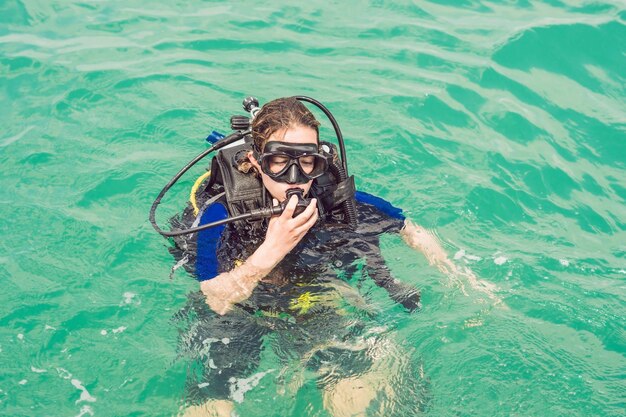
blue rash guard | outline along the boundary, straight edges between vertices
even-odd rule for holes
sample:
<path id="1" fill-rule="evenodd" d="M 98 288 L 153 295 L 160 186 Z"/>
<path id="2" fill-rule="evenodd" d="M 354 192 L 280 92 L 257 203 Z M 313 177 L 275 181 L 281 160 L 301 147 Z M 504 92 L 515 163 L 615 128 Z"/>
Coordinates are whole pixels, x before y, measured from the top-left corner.
<path id="1" fill-rule="evenodd" d="M 208 280 L 217 276 L 220 272 L 218 257 L 220 242 L 226 226 L 222 225 L 199 232 L 197 239 L 197 253 L 195 267 L 195 272 L 196 278 L 200 281 Z M 376 218 L 385 217 L 400 228 L 394 231 L 399 231 L 405 218 L 401 209 L 394 206 L 382 198 L 363 192 L 357 191 L 355 197 L 358 207 L 361 208 L 365 205 L 369 206 L 378 212 Z M 216 202 L 207 208 L 202 215 L 200 219 L 200 225 L 224 219 L 228 217 L 228 212 L 224 202 Z M 371 222 L 376 219 L 369 218 L 367 219 L 359 219 L 367 222 Z"/>

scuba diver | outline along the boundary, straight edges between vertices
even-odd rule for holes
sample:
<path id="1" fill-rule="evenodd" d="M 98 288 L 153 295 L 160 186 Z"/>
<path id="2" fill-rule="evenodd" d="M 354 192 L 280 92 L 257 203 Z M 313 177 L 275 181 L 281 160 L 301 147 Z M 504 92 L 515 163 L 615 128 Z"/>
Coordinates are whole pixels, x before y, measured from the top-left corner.
<path id="1" fill-rule="evenodd" d="M 393 277 L 380 252 L 379 239 L 383 233 L 399 233 L 410 246 L 423 252 L 429 261 L 447 270 L 452 265 L 433 237 L 424 230 L 405 219 L 400 209 L 377 197 L 356 191 L 353 177 L 349 175 L 341 131 L 332 114 L 319 102 L 308 97 L 297 96 L 276 99 L 259 108 L 255 98 L 244 99 L 244 107 L 251 115 L 231 117 L 232 135 L 219 138 L 215 145 L 188 164 L 160 193 L 152 207 L 150 219 L 156 230 L 175 241 L 171 251 L 178 261 L 175 267 L 183 266 L 200 281 L 200 292 L 191 294 L 187 306 L 175 316 L 186 325 L 180 336 L 180 355 L 192 359 L 196 366 L 188 375 L 186 416 L 201 415 L 229 416 L 252 384 L 272 374 L 276 385 L 289 385 L 296 368 L 317 372 L 325 408 L 334 416 L 355 415 L 364 411 L 378 395 L 393 395 L 387 382 L 399 368 L 403 355 L 397 346 L 389 348 L 386 324 L 377 321 L 376 311 L 358 290 L 369 279 L 410 313 L 420 308 L 420 291 Z M 216 151 L 209 170 L 193 187 L 189 205 L 181 214 L 170 219 L 171 231 L 160 230 L 155 220 L 156 208 L 167 191 L 187 170 L 205 156 Z M 303 102 L 314 104 L 326 114 L 334 128 L 339 147 L 319 138 L 319 122 Z M 267 339 L 284 368 L 257 373 Z M 406 379 L 404 389 L 425 392 L 423 376 Z M 387 345 L 390 363 L 378 351 Z"/>

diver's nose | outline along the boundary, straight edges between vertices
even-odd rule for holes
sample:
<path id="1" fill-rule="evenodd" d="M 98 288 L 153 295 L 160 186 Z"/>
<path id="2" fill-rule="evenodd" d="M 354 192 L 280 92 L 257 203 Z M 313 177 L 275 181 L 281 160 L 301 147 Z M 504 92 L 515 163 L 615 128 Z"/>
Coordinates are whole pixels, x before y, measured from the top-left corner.
<path id="1" fill-rule="evenodd" d="M 295 163 L 288 169 L 287 182 L 289 184 L 297 184 L 298 182 L 298 168 Z"/>

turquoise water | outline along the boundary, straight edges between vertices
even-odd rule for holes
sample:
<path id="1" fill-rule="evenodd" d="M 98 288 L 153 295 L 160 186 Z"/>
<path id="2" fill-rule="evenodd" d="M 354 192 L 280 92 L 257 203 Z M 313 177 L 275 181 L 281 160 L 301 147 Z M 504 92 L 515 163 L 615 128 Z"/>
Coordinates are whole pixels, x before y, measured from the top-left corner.
<path id="1" fill-rule="evenodd" d="M 187 364 L 177 357 L 177 329 L 171 319 L 198 286 L 181 268 L 169 279 L 173 261 L 164 242 L 147 222 L 148 207 L 162 186 L 182 165 L 205 148 L 203 137 L 213 129 L 224 131 L 246 95 L 256 95 L 263 102 L 285 95 L 306 94 L 325 102 L 341 124 L 358 187 L 402 207 L 409 218 L 436 233 L 454 263 L 497 287 L 498 304 L 463 280 L 445 276 L 393 236 L 383 240 L 383 251 L 395 276 L 421 288 L 423 308 L 416 316 L 401 313 L 378 291 L 367 296 L 389 316 L 389 335 L 423 370 L 428 386 L 426 416 L 618 416 L 626 406 L 626 310 L 625 306 L 626 250 L 626 10 L 622 1 L 539 1 L 309 2 L 289 7 L 277 2 L 220 2 L 34 1 L 0 0 L 0 233 L 0 276 L 3 286 L 0 317 L 0 414 L 10 416 L 42 415 L 67 416 L 175 415 L 182 400 Z M 263 383 L 251 391 L 237 409 L 239 415 L 327 415 L 310 383 L 291 397 L 278 397 Z M 203 169 L 198 166 L 167 199 L 158 218 L 161 222 L 184 206 L 190 186 Z M 398 400 L 415 394 L 398 389 Z"/>

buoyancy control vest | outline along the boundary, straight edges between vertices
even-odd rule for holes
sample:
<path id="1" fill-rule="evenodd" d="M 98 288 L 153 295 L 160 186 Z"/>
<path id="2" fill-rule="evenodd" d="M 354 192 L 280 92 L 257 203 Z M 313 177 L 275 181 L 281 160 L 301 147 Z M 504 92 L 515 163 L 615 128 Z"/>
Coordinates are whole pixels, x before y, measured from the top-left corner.
<path id="1" fill-rule="evenodd" d="M 211 176 L 202 192 L 206 197 L 198 199 L 206 201 L 208 197 L 224 191 L 226 205 L 230 217 L 232 217 L 268 206 L 272 198 L 263 185 L 261 178 L 252 170 L 246 174 L 239 170 L 239 166 L 247 151 L 251 149 L 251 142 L 247 141 L 243 144 L 220 150 L 211 162 Z M 344 202 L 354 199 L 356 190 L 353 176 L 341 181 L 339 173 L 341 167 L 338 162 L 337 149 L 335 145 L 328 142 L 320 142 L 320 153 L 330 157 L 329 171 L 314 180 L 309 195 L 317 199 L 318 210 L 320 219 L 336 223 L 342 223 L 347 221 L 347 215 L 344 211 Z M 240 225 L 250 223 L 247 221 L 235 222 Z"/>
<path id="2" fill-rule="evenodd" d="M 244 174 L 237 169 L 236 156 L 249 148 L 252 120 L 259 111 L 258 102 L 255 97 L 247 97 L 242 104 L 251 117 L 241 116 L 231 116 L 231 126 L 234 132 L 225 137 L 215 131 L 206 139 L 214 145 L 202 152 L 182 168 L 163 188 L 155 199 L 150 209 L 149 220 L 156 231 L 164 237 L 172 237 L 190 234 L 232 222 L 243 223 L 264 219 L 280 214 L 284 209 L 284 204 L 274 207 L 269 202 L 267 194 L 260 179 L 253 174 Z M 321 142 L 320 152 L 325 152 L 329 156 L 328 171 L 314 180 L 310 193 L 317 198 L 320 218 L 346 224 L 353 230 L 357 228 L 357 217 L 354 178 L 348 175 L 345 147 L 339 125 L 328 109 L 320 102 L 310 97 L 302 96 L 294 96 L 298 101 L 307 102 L 316 106 L 328 117 L 335 131 L 339 148 L 328 142 Z M 191 227 L 182 227 L 185 222 L 171 221 L 172 230 L 167 231 L 160 228 L 156 220 L 156 210 L 164 196 L 188 170 L 209 154 L 220 151 L 221 155 L 215 157 L 211 167 L 217 168 L 211 173 L 204 174 L 194 185 L 190 202 L 192 206 L 191 215 L 196 215 L 199 211 L 196 201 L 196 190 L 201 189 L 208 192 L 201 193 L 198 200 L 204 209 L 225 195 L 230 217 L 214 221 L 198 226 L 196 220 Z M 206 181 L 203 177 L 211 175 L 207 186 L 201 188 Z M 218 194 L 213 193 L 213 187 L 222 187 Z M 301 197 L 299 203 L 307 204 L 305 200 Z M 247 207 L 259 207 L 248 212 Z M 183 217 L 188 217 L 188 209 Z M 216 141 L 210 140 L 215 135 Z"/>

